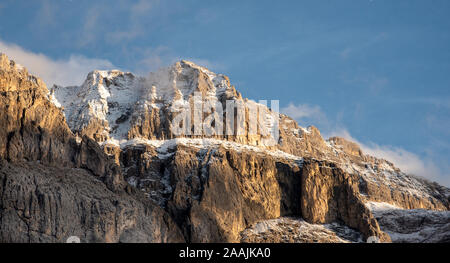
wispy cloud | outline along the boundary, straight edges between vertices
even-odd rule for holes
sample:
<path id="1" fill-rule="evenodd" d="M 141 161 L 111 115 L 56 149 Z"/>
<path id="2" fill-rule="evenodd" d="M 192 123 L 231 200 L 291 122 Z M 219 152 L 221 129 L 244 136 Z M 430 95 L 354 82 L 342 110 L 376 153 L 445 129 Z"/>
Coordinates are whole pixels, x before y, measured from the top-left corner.
<path id="1" fill-rule="evenodd" d="M 436 97 L 424 97 L 420 96 L 422 97 L 414 97 L 390 98 L 390 100 L 394 103 L 418 104 L 421 106 L 425 105 L 428 106 L 433 106 L 439 108 L 441 108 L 450 109 L 450 97 L 446 96 Z"/>
<path id="2" fill-rule="evenodd" d="M 162 67 L 168 66 L 170 64 L 175 62 L 176 58 L 171 54 L 171 50 L 167 47 L 163 46 L 158 47 L 154 48 L 149 47 L 144 49 L 140 49 L 134 53 L 141 53 L 140 57 L 136 63 L 135 71 L 137 74 L 144 75 L 148 73 L 156 70 Z"/>
<path id="3" fill-rule="evenodd" d="M 142 48 L 136 47 L 133 49 L 126 50 L 125 52 L 130 52 L 130 57 L 134 54 L 140 54 L 135 59 L 134 67 L 130 70 L 139 75 L 145 75 L 149 73 L 158 70 L 159 68 L 168 66 L 173 64 L 178 61 L 182 60 L 186 60 L 191 61 L 199 65 L 207 68 L 218 73 L 220 73 L 227 68 L 223 64 L 207 59 L 195 57 L 183 56 L 176 55 L 173 50 L 166 46 L 159 46 L 154 48 L 150 47 Z"/>
<path id="4" fill-rule="evenodd" d="M 343 128 L 339 128 L 327 134 L 327 137 L 338 136 L 357 143 L 361 148 L 364 153 L 375 157 L 384 159 L 389 161 L 406 173 L 411 174 L 435 181 L 445 185 L 450 186 L 450 174 L 446 173 L 430 158 L 423 158 L 416 154 L 399 147 L 387 145 L 379 145 L 372 142 L 367 143 L 363 143 L 351 136 L 347 129 Z"/>
<path id="5" fill-rule="evenodd" d="M 57 11 L 58 5 L 49 1 L 50 0 L 43 0 L 40 7 L 37 11 L 35 20 L 38 25 L 48 27 L 46 26 L 54 25 L 56 22 L 55 16 L 54 16 Z"/>
<path id="6" fill-rule="evenodd" d="M 113 64 L 109 61 L 103 59 L 89 58 L 79 55 L 72 55 L 67 59 L 53 59 L 43 54 L 33 52 L 26 50 L 19 46 L 14 44 L 6 43 L 0 40 L 0 52 L 4 53 L 9 56 L 9 58 L 26 67 L 30 73 L 32 73 L 43 79 L 48 86 L 55 84 L 67 86 L 70 85 L 78 85 L 82 83 L 86 77 L 87 73 L 95 69 L 110 69 L 114 68 Z"/>
<path id="7" fill-rule="evenodd" d="M 385 32 L 381 32 L 373 36 L 370 36 L 368 40 L 357 42 L 352 41 L 350 45 L 349 45 L 339 52 L 339 55 L 341 59 L 346 60 L 356 53 L 366 50 L 379 43 L 385 40 L 389 37 L 387 33 Z"/>
<path id="8" fill-rule="evenodd" d="M 105 3 L 98 3 L 90 7 L 86 14 L 82 30 L 82 34 L 83 36 L 80 41 L 80 46 L 85 46 L 91 44 L 100 39 L 106 40 L 110 42 L 118 43 L 132 40 L 149 32 L 149 25 L 144 21 L 152 18 L 151 13 L 155 6 L 159 4 L 160 0 L 140 0 L 132 4 L 125 1 L 120 2 L 116 5 L 110 6 L 108 1 Z M 116 20 L 117 16 L 123 21 L 117 28 L 105 28 L 105 23 Z"/>
<path id="9" fill-rule="evenodd" d="M 155 4 L 159 3 L 159 0 L 139 0 L 138 2 L 132 5 L 131 4 L 130 10 L 131 16 L 134 17 L 144 15 L 148 13 Z"/>
<path id="10" fill-rule="evenodd" d="M 220 72 L 226 69 L 226 66 L 220 63 L 214 62 L 208 59 L 191 57 L 187 57 L 185 58 L 179 58 L 178 60 L 184 59 L 195 63 L 196 64 L 200 66 L 208 68 L 208 69 L 217 73 L 222 73 Z"/>
<path id="11" fill-rule="evenodd" d="M 372 94 L 378 94 L 382 91 L 389 86 L 390 82 L 388 78 L 384 76 L 380 76 L 373 73 L 362 71 L 364 72 L 360 72 L 352 73 L 352 76 L 344 75 L 340 77 L 344 82 L 369 91 Z"/>
<path id="12" fill-rule="evenodd" d="M 281 112 L 293 118 L 298 121 L 300 125 L 307 123 L 307 125 L 316 125 L 320 127 L 324 138 L 339 136 L 359 144 L 364 153 L 375 157 L 384 159 L 389 161 L 406 173 L 423 177 L 430 180 L 436 181 L 446 186 L 450 186 L 450 174 L 446 168 L 449 165 L 440 163 L 443 160 L 436 158 L 436 154 L 432 151 L 427 153 L 423 156 L 417 154 L 396 146 L 388 145 L 381 145 L 371 142 L 363 142 L 353 137 L 345 127 L 339 124 L 340 120 L 330 120 L 318 105 L 299 104 L 297 105 L 291 103 L 286 107 L 282 108 Z M 429 125 L 435 129 L 448 126 L 449 125 L 442 125 L 442 120 L 438 120 L 434 118 L 430 117 L 426 119 Z M 439 105 L 446 104 L 438 99 Z M 435 100 L 429 101 L 425 102 L 435 103 Z M 440 146 L 444 145 L 441 141 Z"/>
<path id="13" fill-rule="evenodd" d="M 78 40 L 78 44 L 81 46 L 85 46 L 90 44 L 94 42 L 96 39 L 98 35 L 98 22 L 100 18 L 101 12 L 102 9 L 97 5 L 92 5 L 88 11 L 87 10 L 82 28 L 81 36 Z"/>
<path id="14" fill-rule="evenodd" d="M 329 126 L 329 122 L 326 116 L 318 105 L 300 104 L 295 105 L 294 103 L 289 103 L 288 105 L 280 110 L 280 112 L 287 115 L 292 118 L 296 120 L 302 125 L 307 122 L 316 125 L 326 126 L 325 127 Z"/>
<path id="15" fill-rule="evenodd" d="M 80 85 L 85 79 L 89 72 L 96 69 L 105 70 L 117 68 L 108 60 L 96 58 L 88 58 L 84 56 L 76 54 L 72 54 L 66 59 L 53 59 L 43 54 L 30 51 L 23 48 L 15 44 L 5 42 L 0 39 L 0 52 L 8 55 L 13 60 L 27 68 L 29 72 L 41 78 L 49 87 L 54 84 L 66 86 L 73 85 Z M 220 64 L 217 64 L 205 59 L 195 58 L 181 58 L 174 55 L 169 48 L 162 46 L 155 48 L 147 48 L 143 50 L 139 50 L 140 58 L 135 64 L 135 67 L 130 70 L 139 75 L 146 75 L 150 72 L 171 64 L 181 59 L 191 60 L 199 65 L 215 70 L 223 68 Z"/>
<path id="16" fill-rule="evenodd" d="M 354 51 L 354 49 L 350 47 L 347 47 L 340 52 L 339 53 L 339 54 L 342 59 L 346 59 L 349 58 L 350 54 Z"/>
<path id="17" fill-rule="evenodd" d="M 281 112 L 295 119 L 312 118 L 321 117 L 323 114 L 319 106 L 315 105 L 301 104 L 295 105 L 291 102 L 288 106 L 281 109 Z"/>

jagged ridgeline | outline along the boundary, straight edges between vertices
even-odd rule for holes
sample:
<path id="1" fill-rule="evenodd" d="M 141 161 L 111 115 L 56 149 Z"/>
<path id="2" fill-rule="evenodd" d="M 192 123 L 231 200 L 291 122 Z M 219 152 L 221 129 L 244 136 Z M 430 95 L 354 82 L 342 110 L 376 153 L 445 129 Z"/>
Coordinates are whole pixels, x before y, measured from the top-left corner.
<path id="1" fill-rule="evenodd" d="M 226 101 L 249 103 L 231 84 L 227 77 L 185 60 L 142 77 L 119 71 L 92 71 L 81 86 L 63 87 L 55 86 L 48 90 L 45 84 L 2 54 L 0 58 L 0 242 L 65 242 L 69 236 L 78 236 L 82 242 L 363 242 L 373 235 L 383 241 L 436 242 L 450 241 L 449 189 L 405 174 L 388 161 L 365 155 L 356 144 L 338 137 L 324 140 L 316 127 L 302 128 L 292 119 L 260 104 L 261 113 L 256 118 L 266 120 L 260 129 L 276 130 L 278 137 L 275 144 L 266 144 L 266 135 L 251 134 L 251 112 L 246 106 L 240 119 L 234 114 L 234 124 L 242 120 L 243 133 L 230 133 L 196 134 L 193 122 L 186 128 L 193 133 L 174 135 L 171 125 L 179 112 L 173 110 L 177 105 L 193 106 L 195 94 L 199 93 L 204 103 L 223 105 L 223 127 L 227 126 Z M 409 220 L 406 229 L 401 221 Z M 215 118 L 212 126 L 219 127 Z M 196 117 L 190 112 L 191 121 Z"/>

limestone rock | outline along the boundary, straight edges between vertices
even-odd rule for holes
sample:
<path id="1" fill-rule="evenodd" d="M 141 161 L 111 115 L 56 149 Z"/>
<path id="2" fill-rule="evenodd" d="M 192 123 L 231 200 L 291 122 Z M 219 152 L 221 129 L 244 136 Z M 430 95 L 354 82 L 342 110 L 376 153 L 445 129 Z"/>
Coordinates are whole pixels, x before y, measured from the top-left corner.
<path id="1" fill-rule="evenodd" d="M 181 242 L 185 240 L 180 231 L 167 213 L 130 187 L 123 179 L 121 170 L 114 160 L 106 155 L 96 141 L 85 136 L 80 143 L 71 132 L 60 109 L 51 102 L 45 85 L 37 78 L 27 73 L 4 55 L 0 55 L 0 131 L 0 242 L 65 242 L 70 235 L 77 235 L 85 242 Z"/>
<path id="2" fill-rule="evenodd" d="M 92 71 L 82 86 L 68 87 L 55 86 L 49 92 L 43 82 L 3 55 L 0 57 L 0 242 L 64 242 L 68 235 L 77 235 L 87 242 L 344 242 L 358 242 L 377 235 L 384 243 L 391 240 L 388 234 L 393 234 L 396 242 L 401 228 L 393 228 L 366 205 L 372 201 L 385 202 L 407 209 L 449 210 L 449 189 L 403 173 L 390 162 L 366 155 L 356 144 L 337 137 L 324 140 L 316 127 L 303 128 L 286 115 L 276 115 L 267 107 L 261 108 L 271 127 L 278 120 L 280 138 L 276 145 L 266 145 L 264 136 L 249 134 L 249 118 L 254 118 L 249 108 L 245 108 L 244 135 L 197 135 L 175 136 L 170 129 L 171 122 L 176 115 L 173 109 L 177 104 L 193 106 L 195 92 L 200 93 L 203 100 L 211 103 L 228 101 L 247 102 L 224 75 L 214 73 L 191 62 L 182 61 L 142 78 L 121 71 Z M 431 224 L 445 224 L 448 217 L 435 216 Z M 258 229 L 261 224 L 274 226 L 259 234 Z M 418 222 L 411 220 L 410 227 L 422 231 Z M 394 220 L 410 220 L 409 216 L 396 216 Z M 438 240 L 447 240 L 444 233 Z M 447 231 L 446 225 L 438 230 Z"/>
<path id="3" fill-rule="evenodd" d="M 344 225 L 338 223 L 326 224 L 311 224 L 299 218 L 285 217 L 280 217 L 282 218 L 261 221 L 244 230 L 241 234 L 241 242 L 248 243 L 358 243 L 365 242 L 361 233 Z"/>
<path id="4" fill-rule="evenodd" d="M 83 243 L 102 242 L 184 242 L 184 238 L 167 213 L 144 198 L 129 194 L 124 191 L 118 192 L 113 192 L 107 188 L 105 184 L 97 179 L 88 170 L 73 168 L 61 168 L 45 166 L 39 163 L 21 162 L 12 164 L 2 161 L 0 167 L 0 210 L 0 242 L 65 242 L 71 236 L 78 236 Z"/>
<path id="5" fill-rule="evenodd" d="M 393 242 L 400 243 L 446 243 L 450 242 L 450 211 L 436 211 L 421 209 L 408 210 L 393 206 L 386 203 L 369 202 L 367 206 L 369 207 L 377 220 L 382 230 L 389 234 Z"/>

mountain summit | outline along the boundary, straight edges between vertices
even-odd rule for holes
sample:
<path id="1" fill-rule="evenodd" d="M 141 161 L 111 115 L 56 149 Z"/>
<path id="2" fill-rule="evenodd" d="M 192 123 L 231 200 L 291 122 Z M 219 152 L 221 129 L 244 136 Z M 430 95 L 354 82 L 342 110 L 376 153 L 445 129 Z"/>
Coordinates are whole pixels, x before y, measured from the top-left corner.
<path id="1" fill-rule="evenodd" d="M 271 107 L 243 98 L 227 77 L 187 61 L 181 61 L 143 77 L 138 77 L 128 72 L 94 70 L 80 86 L 55 86 L 48 90 L 45 84 L 2 54 L 0 58 L 0 182 L 1 203 L 0 216 L 0 242 L 63 242 L 70 236 L 77 236 L 85 242 L 313 242 L 363 242 L 372 236 L 386 242 L 437 242 L 450 241 L 450 192 L 448 188 L 405 174 L 388 161 L 366 155 L 357 144 L 338 137 L 324 139 L 316 127 L 301 128 L 292 118 L 278 113 Z M 202 101 L 201 111 L 190 111 L 182 117 L 183 134 L 174 133 L 174 123 L 185 109 L 196 109 L 198 96 Z M 227 115 L 227 105 L 242 105 L 243 115 Z M 268 143 L 268 135 L 260 131 L 276 132 L 277 138 Z M 256 122 L 256 134 L 251 132 L 254 118 Z M 257 115 L 252 114 L 253 107 L 257 107 Z M 195 133 L 212 129 L 212 133 Z M 200 118 L 200 127 L 194 121 Z M 231 127 L 234 133 L 225 132 Z"/>

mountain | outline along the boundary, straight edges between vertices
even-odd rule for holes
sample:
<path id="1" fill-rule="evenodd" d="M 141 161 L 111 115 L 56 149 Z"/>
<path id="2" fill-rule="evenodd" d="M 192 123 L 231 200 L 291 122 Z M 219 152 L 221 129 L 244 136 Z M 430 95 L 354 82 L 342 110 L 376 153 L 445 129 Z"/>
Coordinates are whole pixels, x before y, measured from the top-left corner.
<path id="1" fill-rule="evenodd" d="M 67 87 L 55 86 L 48 90 L 44 83 L 4 56 L 0 54 L 0 182 L 1 203 L 0 212 L 0 242 L 64 242 L 70 236 L 78 236 L 84 242 L 363 242 L 373 235 L 386 242 L 446 242 L 450 236 L 450 189 L 404 173 L 387 160 L 378 159 L 364 154 L 357 144 L 338 137 L 324 139 L 316 127 L 302 128 L 292 119 L 263 104 L 243 98 L 227 77 L 187 61 L 181 61 L 143 77 L 120 71 L 91 71 L 82 85 Z M 242 114 L 229 114 L 225 105 L 240 105 Z M 427 223 L 422 225 L 411 215 L 420 215 Z M 203 104 L 196 113 L 197 97 Z M 409 228 L 399 224 L 407 219 Z"/>

